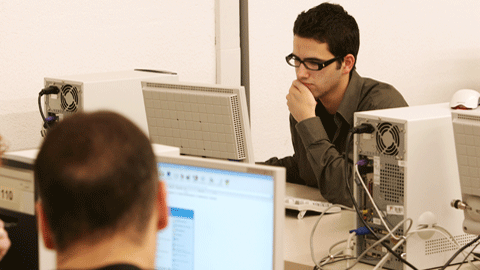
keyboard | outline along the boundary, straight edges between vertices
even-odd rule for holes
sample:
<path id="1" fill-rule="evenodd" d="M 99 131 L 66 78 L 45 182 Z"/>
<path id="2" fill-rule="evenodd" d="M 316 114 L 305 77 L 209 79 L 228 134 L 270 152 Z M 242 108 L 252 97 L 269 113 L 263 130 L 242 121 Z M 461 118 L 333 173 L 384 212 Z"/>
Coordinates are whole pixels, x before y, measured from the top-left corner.
<path id="1" fill-rule="evenodd" d="M 327 213 L 337 213 L 341 211 L 341 207 L 337 206 L 334 206 L 328 209 L 333 204 L 327 202 L 308 200 L 310 199 L 305 199 L 287 196 L 285 198 L 285 208 L 299 211 L 298 216 L 299 220 L 303 218 L 307 211 L 312 211 L 320 213 L 326 212 Z"/>
<path id="2" fill-rule="evenodd" d="M 297 218 L 302 219 L 307 212 L 307 211 L 311 211 L 319 213 L 322 213 L 326 211 L 326 213 L 336 213 L 341 211 L 341 207 L 336 206 L 331 208 L 327 211 L 325 210 L 333 204 L 327 202 L 321 195 L 319 189 L 307 186 L 290 183 L 286 183 L 285 208 L 294 210 L 299 211 Z"/>

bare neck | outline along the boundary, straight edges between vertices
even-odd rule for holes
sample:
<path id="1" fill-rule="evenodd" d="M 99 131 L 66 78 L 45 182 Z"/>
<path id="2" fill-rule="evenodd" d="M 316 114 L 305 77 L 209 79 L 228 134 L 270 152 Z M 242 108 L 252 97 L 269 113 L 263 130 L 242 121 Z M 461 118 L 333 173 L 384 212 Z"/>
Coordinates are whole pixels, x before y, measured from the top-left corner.
<path id="1" fill-rule="evenodd" d="M 336 113 L 344 97 L 347 88 L 349 83 L 349 74 L 346 74 L 346 76 L 343 76 L 336 88 L 335 91 L 332 91 L 326 95 L 323 96 L 319 98 L 320 101 L 323 105 L 327 111 L 328 113 L 332 115 Z"/>
<path id="2" fill-rule="evenodd" d="M 57 267 L 60 269 L 89 269 L 96 268 L 112 264 L 124 263 L 134 265 L 143 269 L 153 269 L 155 261 L 155 249 L 156 237 L 153 236 L 149 239 L 145 239 L 145 242 L 141 244 L 135 242 L 123 235 L 117 235 L 104 240 L 98 243 L 92 244 L 84 242 L 79 242 L 62 252 L 57 252 Z"/>

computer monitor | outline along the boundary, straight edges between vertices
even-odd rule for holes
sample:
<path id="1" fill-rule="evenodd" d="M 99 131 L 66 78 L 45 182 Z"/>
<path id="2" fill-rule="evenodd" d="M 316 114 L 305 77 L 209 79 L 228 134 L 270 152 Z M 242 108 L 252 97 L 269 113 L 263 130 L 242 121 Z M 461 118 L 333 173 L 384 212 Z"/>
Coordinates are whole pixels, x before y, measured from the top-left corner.
<path id="1" fill-rule="evenodd" d="M 460 184 L 461 191 L 461 201 L 463 205 L 464 217 L 462 227 L 465 232 L 476 235 L 480 235 L 480 145 L 480 107 L 472 110 L 452 110 L 452 120 L 454 133 L 456 152 L 458 162 L 459 180 L 456 184 Z M 451 198 L 454 199 L 460 199 L 460 198 Z"/>
<path id="2" fill-rule="evenodd" d="M 284 205 L 285 183 L 285 168 L 187 156 L 157 156 L 160 179 L 166 183 L 168 195 L 167 195 L 170 214 L 168 227 L 159 232 L 155 269 L 169 269 L 222 270 L 226 269 L 273 270 L 284 270 L 283 252 L 283 227 L 285 214 Z"/>
<path id="3" fill-rule="evenodd" d="M 149 136 L 153 143 L 174 146 L 180 148 L 181 154 L 187 155 L 240 161 L 248 163 L 254 163 L 253 150 L 245 91 L 242 86 L 227 86 L 211 84 L 204 84 L 181 82 L 157 82 L 156 81 L 142 81 L 142 87 L 146 113 Z"/>

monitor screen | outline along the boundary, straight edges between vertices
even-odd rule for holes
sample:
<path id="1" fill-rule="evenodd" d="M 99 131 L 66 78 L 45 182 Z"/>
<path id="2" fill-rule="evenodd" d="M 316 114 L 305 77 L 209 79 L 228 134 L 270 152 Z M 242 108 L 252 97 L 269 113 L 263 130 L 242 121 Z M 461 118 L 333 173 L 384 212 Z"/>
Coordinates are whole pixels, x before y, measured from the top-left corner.
<path id="1" fill-rule="evenodd" d="M 253 150 L 245 91 L 241 85 L 236 87 L 211 84 L 202 84 L 181 82 L 156 82 L 142 81 L 142 88 L 146 112 L 149 136 L 153 143 L 178 147 L 181 153 L 185 155 L 205 157 L 254 163 Z"/>
<path id="2" fill-rule="evenodd" d="M 283 239 L 285 176 L 284 168 L 184 156 L 176 157 L 157 157 L 160 179 L 164 181 L 167 187 L 170 214 L 168 226 L 158 233 L 156 269 L 180 269 L 211 270 L 238 269 L 263 270 L 267 269 L 278 270 L 284 268 L 283 253 Z"/>

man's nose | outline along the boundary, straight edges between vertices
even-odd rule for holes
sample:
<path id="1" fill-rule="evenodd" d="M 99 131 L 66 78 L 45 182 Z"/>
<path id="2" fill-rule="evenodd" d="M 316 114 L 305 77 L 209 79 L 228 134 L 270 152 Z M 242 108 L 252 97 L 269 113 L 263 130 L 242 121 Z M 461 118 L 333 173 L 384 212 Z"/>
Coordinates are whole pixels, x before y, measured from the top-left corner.
<path id="1" fill-rule="evenodd" d="M 299 67 L 296 68 L 297 78 L 308 78 L 309 76 L 309 71 L 302 62 Z"/>

